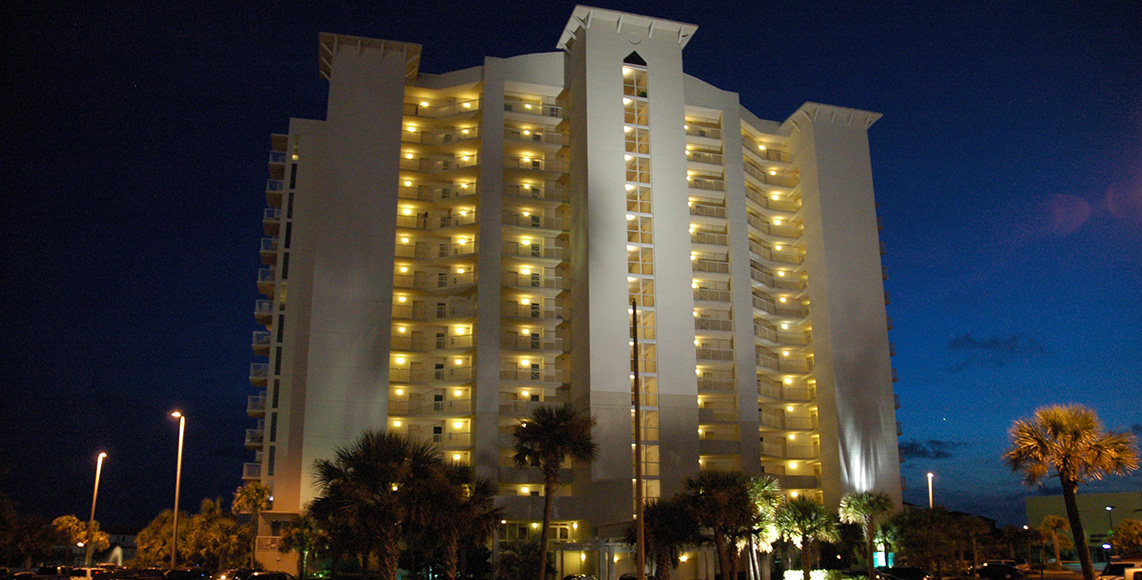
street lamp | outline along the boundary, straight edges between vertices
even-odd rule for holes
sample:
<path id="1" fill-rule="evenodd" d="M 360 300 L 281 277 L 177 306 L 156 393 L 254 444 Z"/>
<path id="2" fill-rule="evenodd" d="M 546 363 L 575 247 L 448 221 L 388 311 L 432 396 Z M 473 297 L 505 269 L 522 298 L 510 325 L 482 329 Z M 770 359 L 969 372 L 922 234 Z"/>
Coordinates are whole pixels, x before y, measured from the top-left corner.
<path id="1" fill-rule="evenodd" d="M 932 471 L 927 473 L 928 493 L 929 505 L 929 509 L 933 509 L 933 479 L 934 475 Z"/>
<path id="2" fill-rule="evenodd" d="M 1108 513 L 1108 519 L 1111 532 L 1114 528 L 1113 523 L 1113 509 L 1116 507 L 1112 505 L 1107 505 L 1105 508 Z"/>
<path id="3" fill-rule="evenodd" d="M 85 567 L 90 567 L 94 545 L 94 528 L 96 503 L 101 473 L 101 469 L 103 461 L 108 455 L 104 452 L 100 452 L 97 457 L 97 466 L 94 483 L 94 488 L 90 516 L 88 524 L 88 535 L 86 544 L 85 559 Z"/>
<path id="4" fill-rule="evenodd" d="M 181 475 L 181 468 L 183 449 L 185 423 L 186 417 L 178 411 L 170 412 L 170 417 L 179 419 L 179 432 L 176 473 L 176 484 L 173 516 L 172 549 L 170 569 L 174 570 L 176 564 L 178 527 L 179 497 L 180 493 Z"/>

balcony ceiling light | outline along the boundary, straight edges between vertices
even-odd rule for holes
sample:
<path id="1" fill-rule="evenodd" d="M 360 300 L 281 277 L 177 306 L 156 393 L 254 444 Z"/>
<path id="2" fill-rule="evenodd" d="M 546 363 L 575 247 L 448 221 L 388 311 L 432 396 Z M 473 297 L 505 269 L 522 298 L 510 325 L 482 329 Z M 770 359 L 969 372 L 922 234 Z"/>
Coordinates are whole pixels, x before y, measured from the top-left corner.
<path id="1" fill-rule="evenodd" d="M 407 127 L 407 129 L 408 132 L 412 133 L 416 132 L 416 127 L 412 126 Z"/>
<path id="2" fill-rule="evenodd" d="M 420 104 L 421 107 L 428 107 L 429 105 L 430 104 L 426 101 L 421 101 Z"/>
<path id="3" fill-rule="evenodd" d="M 407 179 L 404 183 L 404 184 L 406 187 L 410 187 L 412 186 L 412 182 L 408 180 Z"/>

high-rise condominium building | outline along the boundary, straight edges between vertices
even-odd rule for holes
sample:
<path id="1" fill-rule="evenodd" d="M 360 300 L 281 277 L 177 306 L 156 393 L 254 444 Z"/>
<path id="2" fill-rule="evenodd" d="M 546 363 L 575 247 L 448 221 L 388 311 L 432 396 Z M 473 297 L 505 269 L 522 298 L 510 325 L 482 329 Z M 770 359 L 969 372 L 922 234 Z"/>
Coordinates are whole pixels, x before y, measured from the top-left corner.
<path id="1" fill-rule="evenodd" d="M 589 571 L 609 578 L 624 569 L 624 547 L 604 540 L 621 537 L 634 508 L 631 356 L 640 360 L 642 462 L 646 497 L 673 496 L 684 478 L 706 468 L 773 474 L 789 494 L 807 495 L 834 507 L 846 491 L 877 489 L 900 501 L 900 482 L 890 346 L 867 132 L 880 114 L 808 102 L 782 122 L 759 119 L 740 105 L 738 96 L 683 73 L 682 51 L 697 29 L 694 25 L 582 6 L 575 8 L 554 52 L 484 60 L 482 66 L 440 74 L 420 73 L 420 45 L 321 33 L 318 68 L 330 85 L 326 120 L 291 119 L 288 134 L 273 135 L 258 285 L 265 298 L 257 303 L 254 349 L 269 360 L 252 366 L 249 412 L 259 423 L 245 438 L 256 457 L 244 475 L 273 487 L 273 509 L 263 523 L 259 554 L 268 565 L 278 560 L 270 524 L 297 512 L 315 495 L 310 467 L 371 428 L 433 440 L 449 460 L 468 463 L 496 482 L 507 517 L 497 536 L 504 541 L 535 534 L 543 503 L 540 473 L 512 467 L 512 427 L 537 406 L 570 404 L 596 418 L 597 460 L 571 466 L 555 503 L 560 572 Z M 637 322 L 637 348 L 631 348 L 631 310 Z"/>

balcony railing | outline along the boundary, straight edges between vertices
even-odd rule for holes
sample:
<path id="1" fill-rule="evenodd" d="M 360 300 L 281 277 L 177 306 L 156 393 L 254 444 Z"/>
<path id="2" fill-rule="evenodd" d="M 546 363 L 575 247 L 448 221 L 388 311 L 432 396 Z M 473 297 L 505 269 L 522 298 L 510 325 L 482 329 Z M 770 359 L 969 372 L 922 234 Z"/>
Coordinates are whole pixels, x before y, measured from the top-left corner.
<path id="1" fill-rule="evenodd" d="M 689 206 L 690 215 L 694 216 L 698 216 L 718 218 L 726 219 L 726 207 L 712 206 L 695 203 Z"/>
<path id="2" fill-rule="evenodd" d="M 787 372 L 806 373 L 813 371 L 813 363 L 809 360 L 785 357 L 759 350 L 756 354 L 758 365 L 779 372 Z"/>
<path id="3" fill-rule="evenodd" d="M 720 331 L 733 331 L 733 320 L 720 319 L 701 317 L 695 317 L 695 330 Z"/>
<path id="4" fill-rule="evenodd" d="M 795 277 L 787 272 L 785 276 L 778 275 L 774 275 L 771 270 L 756 261 L 750 260 L 751 272 L 751 279 L 764 285 L 777 289 L 800 290 L 804 289 L 805 283 L 799 276 Z"/>
<path id="5" fill-rule="evenodd" d="M 468 399 L 455 399 L 446 401 L 414 400 L 390 400 L 388 410 L 389 415 L 421 415 L 434 414 L 457 415 L 466 415 L 472 413 L 472 401 Z"/>
<path id="6" fill-rule="evenodd" d="M 515 303 L 510 303 L 501 307 L 501 316 L 509 318 L 520 318 L 537 320 L 550 320 L 560 318 L 561 309 L 557 306 L 533 304 L 526 305 Z"/>
<path id="7" fill-rule="evenodd" d="M 501 337 L 501 348 L 508 350 L 527 351 L 561 351 L 563 346 L 562 339 L 558 338 L 541 337 L 519 336 L 510 335 Z"/>
<path id="8" fill-rule="evenodd" d="M 429 306 L 423 305 L 404 305 L 398 304 L 393 307 L 393 317 L 398 318 L 429 321 L 450 318 L 465 318 L 475 316 L 476 312 L 476 305 L 471 303 L 460 303 L 456 304 L 444 305 L 439 308 L 434 305 Z"/>
<path id="9" fill-rule="evenodd" d="M 245 445 L 248 447 L 259 447 L 263 444 L 264 432 L 262 429 L 247 429 L 245 436 Z"/>
<path id="10" fill-rule="evenodd" d="M 265 409 L 266 397 L 263 395 L 253 395 L 248 396 L 247 405 L 247 413 L 252 416 L 264 414 Z"/>
<path id="11" fill-rule="evenodd" d="M 695 301 L 706 301 L 713 302 L 728 303 L 732 301 L 732 293 L 727 290 L 719 290 L 703 288 L 696 288 L 693 293 Z"/>
<path id="12" fill-rule="evenodd" d="M 699 272 L 725 274 L 729 274 L 729 264 L 724 261 L 698 259 L 692 261 L 692 268 L 693 272 Z"/>
<path id="13" fill-rule="evenodd" d="M 734 361 L 734 352 L 732 349 L 712 348 L 699 347 L 696 348 L 696 359 L 703 361 Z"/>
<path id="14" fill-rule="evenodd" d="M 271 342 L 271 336 L 269 331 L 254 331 L 252 334 L 252 346 L 255 350 L 267 348 Z"/>
<path id="15" fill-rule="evenodd" d="M 426 100 L 427 106 L 420 103 L 404 103 L 403 112 L 405 115 L 427 117 L 439 117 L 462 113 L 477 111 L 480 107 L 480 99 L 473 99 L 460 101 L 441 103 L 434 103 Z"/>
<path id="16" fill-rule="evenodd" d="M 686 155 L 687 159 L 692 162 L 705 163 L 719 165 L 724 165 L 724 159 L 721 154 L 705 152 L 701 151 L 687 150 Z"/>
<path id="17" fill-rule="evenodd" d="M 510 196 L 535 199 L 543 199 L 557 201 L 568 201 L 567 190 L 549 186 L 538 186 L 510 184 L 504 186 L 504 194 Z"/>
<path id="18" fill-rule="evenodd" d="M 526 257 L 533 258 L 556 259 L 563 260 L 563 249 L 557 246 L 543 246 L 537 243 L 527 244 L 527 245 L 515 242 L 504 242 L 502 251 L 503 255 Z"/>
<path id="19" fill-rule="evenodd" d="M 563 135 L 555 131 L 519 129 L 508 127 L 504 131 L 504 135 L 505 139 L 535 143 L 541 143 L 557 145 L 564 145 Z"/>
<path id="20" fill-rule="evenodd" d="M 500 372 L 500 380 L 528 382 L 560 383 L 564 382 L 565 371 L 544 368 L 536 369 L 521 367 L 501 367 Z"/>
<path id="21" fill-rule="evenodd" d="M 696 189 L 712 191 L 725 191 L 725 180 L 699 177 L 688 177 L 689 187 L 693 189 Z"/>
<path id="22" fill-rule="evenodd" d="M 472 348 L 473 344 L 472 335 L 448 335 L 435 337 L 425 336 L 412 337 L 405 334 L 397 334 L 391 336 L 390 348 L 394 350 L 415 350 L 420 351 L 465 349 Z"/>
<path id="23" fill-rule="evenodd" d="M 547 217 L 533 214 L 527 215 L 508 213 L 502 213 L 503 225 L 536 228 L 541 228 L 561 230 L 565 229 L 568 225 L 562 218 L 554 217 Z"/>
<path id="24" fill-rule="evenodd" d="M 728 236 L 725 234 L 716 234 L 697 231 L 691 234 L 691 244 L 704 244 L 722 246 L 728 246 Z"/>
<path id="25" fill-rule="evenodd" d="M 722 139 L 722 132 L 720 128 L 709 127 L 697 125 L 690 123 L 685 126 L 685 131 L 686 135 L 716 139 Z"/>
<path id="26" fill-rule="evenodd" d="M 763 208 L 780 211 L 794 213 L 800 208 L 797 202 L 786 197 L 780 197 L 774 200 L 772 196 L 767 196 L 759 192 L 751 185 L 747 185 L 745 190 L 747 199 Z"/>
<path id="27" fill-rule="evenodd" d="M 450 367 L 439 369 L 425 369 L 389 368 L 389 381 L 395 383 L 418 383 L 467 381 L 472 379 L 472 367 Z"/>
<path id="28" fill-rule="evenodd" d="M 818 428 L 818 424 L 816 419 L 812 417 L 787 417 L 778 412 L 764 411 L 760 415 L 760 422 L 765 426 L 772 428 L 794 430 L 810 430 Z"/>
<path id="29" fill-rule="evenodd" d="M 269 268 L 259 268 L 257 276 L 257 281 L 260 283 L 273 283 L 276 279 L 276 272 L 275 268 L 271 267 Z"/>
<path id="30" fill-rule="evenodd" d="M 802 255 L 793 248 L 785 245 L 781 245 L 781 251 L 774 248 L 770 248 L 751 240 L 749 244 L 750 251 L 761 258 L 773 261 L 786 263 L 796 265 L 803 263 L 804 259 Z"/>
<path id="31" fill-rule="evenodd" d="M 255 310 L 255 319 L 262 324 L 269 324 L 273 311 L 273 301 L 260 299 L 256 301 Z"/>
<path id="32" fill-rule="evenodd" d="M 268 375 L 268 365 L 265 363 L 251 363 L 250 368 L 250 377 L 251 381 L 260 381 L 264 382 Z"/>
<path id="33" fill-rule="evenodd" d="M 815 394 L 814 390 L 803 387 L 797 387 L 785 386 L 780 383 L 774 382 L 760 377 L 758 382 L 759 390 L 759 394 L 766 397 L 786 401 L 808 402 L 815 398 Z"/>
<path id="34" fill-rule="evenodd" d="M 563 281 L 562 277 L 556 276 L 547 276 L 536 273 L 525 274 L 517 272 L 505 272 L 502 277 L 502 283 L 506 286 L 511 286 L 554 289 L 563 289 Z"/>
<path id="35" fill-rule="evenodd" d="M 755 336 L 775 343 L 797 345 L 807 345 L 810 341 L 810 333 L 799 331 L 782 331 L 762 323 L 754 322 L 754 332 Z"/>
<path id="36" fill-rule="evenodd" d="M 261 471 L 262 463 L 257 463 L 249 462 L 243 464 L 243 480 L 253 480 L 260 479 L 261 475 Z"/>
<path id="37" fill-rule="evenodd" d="M 504 106 L 505 112 L 510 112 L 544 116 L 558 118 L 562 118 L 562 108 L 556 105 L 545 103 L 538 101 L 525 100 L 511 97 L 505 97 Z"/>
<path id="38" fill-rule="evenodd" d="M 790 188 L 796 186 L 799 181 L 796 177 L 779 172 L 772 174 L 762 169 L 756 167 L 747 161 L 743 166 L 746 175 L 755 179 L 763 184 L 781 187 Z"/>
<path id="39" fill-rule="evenodd" d="M 699 376 L 697 379 L 697 385 L 698 391 L 732 392 L 736 390 L 736 379 L 727 377 L 713 377 Z"/>

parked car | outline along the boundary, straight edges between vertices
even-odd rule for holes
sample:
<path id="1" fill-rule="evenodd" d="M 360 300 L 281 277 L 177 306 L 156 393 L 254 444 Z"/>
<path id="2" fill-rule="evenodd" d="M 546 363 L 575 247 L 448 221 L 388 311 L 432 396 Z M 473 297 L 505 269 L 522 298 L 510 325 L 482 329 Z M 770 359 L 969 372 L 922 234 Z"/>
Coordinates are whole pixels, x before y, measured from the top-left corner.
<path id="1" fill-rule="evenodd" d="M 1015 565 L 1001 562 L 990 561 L 974 569 L 974 574 L 979 577 L 989 580 L 1008 580 L 1021 578 L 1023 574 Z"/>
<path id="2" fill-rule="evenodd" d="M 257 572 L 253 572 L 248 578 L 250 580 L 295 580 L 295 577 L 285 572 L 265 571 L 261 571 Z"/>
<path id="3" fill-rule="evenodd" d="M 208 580 L 210 575 L 207 571 L 201 568 L 176 568 L 164 572 L 163 576 L 164 580 Z"/>
<path id="4" fill-rule="evenodd" d="M 229 569 L 220 571 L 211 576 L 211 580 L 248 580 L 255 571 L 249 568 L 240 568 L 236 569 Z"/>
<path id="5" fill-rule="evenodd" d="M 931 580 L 931 577 L 926 570 L 916 567 L 883 567 L 877 569 L 876 580 Z"/>
<path id="6" fill-rule="evenodd" d="M 1132 559 L 1130 560 L 1119 560 L 1108 563 L 1097 578 L 1100 580 L 1124 580 L 1126 577 L 1126 570 L 1134 568 L 1142 568 L 1142 559 Z"/>

